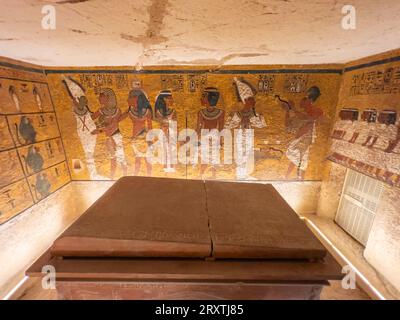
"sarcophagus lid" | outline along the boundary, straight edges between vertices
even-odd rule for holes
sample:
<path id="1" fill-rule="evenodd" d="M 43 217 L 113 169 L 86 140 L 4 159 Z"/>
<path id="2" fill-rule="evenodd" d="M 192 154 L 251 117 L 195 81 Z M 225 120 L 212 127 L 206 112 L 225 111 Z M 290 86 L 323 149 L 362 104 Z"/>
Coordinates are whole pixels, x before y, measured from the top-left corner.
<path id="1" fill-rule="evenodd" d="M 205 185 L 207 194 L 207 205 L 210 222 L 213 247 L 213 257 L 218 258 L 239 258 L 286 259 L 316 259 L 323 258 L 326 253 L 325 249 L 304 223 L 271 184 L 243 183 L 230 183 L 207 181 Z"/>
<path id="2" fill-rule="evenodd" d="M 319 259 L 324 257 L 326 253 L 325 249 L 279 194 L 272 185 L 228 182 L 136 177 L 124 177 L 119 180 L 55 241 L 51 249 L 51 255 L 66 257 L 100 257 L 175 258 L 256 259 Z"/>
<path id="3" fill-rule="evenodd" d="M 205 257 L 211 254 L 211 240 L 209 234 L 204 183 L 202 181 L 136 177 L 124 177 L 119 180 L 55 241 L 51 251 L 54 255 L 69 256 L 89 256 L 102 257 L 106 256 L 125 257 Z"/>

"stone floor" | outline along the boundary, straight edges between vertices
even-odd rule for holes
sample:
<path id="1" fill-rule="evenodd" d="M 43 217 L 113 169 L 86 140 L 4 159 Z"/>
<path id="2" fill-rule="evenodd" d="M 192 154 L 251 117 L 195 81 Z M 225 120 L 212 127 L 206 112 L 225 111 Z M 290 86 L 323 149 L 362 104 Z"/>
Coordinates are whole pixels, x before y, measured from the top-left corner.
<path id="1" fill-rule="evenodd" d="M 111 186 L 113 182 L 105 181 L 103 182 L 72 182 L 35 206 L 21 214 L 10 223 L 0 226 L 0 242 L 5 249 L 0 251 L 0 296 L 4 296 L 23 279 L 25 270 L 49 247 L 57 236 L 77 218 L 98 198 Z M 40 281 L 36 279 L 29 279 L 9 298 L 14 299 L 57 299 L 56 290 L 43 290 Z M 340 281 L 332 281 L 330 286 L 323 289 L 320 299 L 343 299 L 347 300 L 364 299 L 370 299 L 361 289 L 346 290 L 341 287 Z"/>

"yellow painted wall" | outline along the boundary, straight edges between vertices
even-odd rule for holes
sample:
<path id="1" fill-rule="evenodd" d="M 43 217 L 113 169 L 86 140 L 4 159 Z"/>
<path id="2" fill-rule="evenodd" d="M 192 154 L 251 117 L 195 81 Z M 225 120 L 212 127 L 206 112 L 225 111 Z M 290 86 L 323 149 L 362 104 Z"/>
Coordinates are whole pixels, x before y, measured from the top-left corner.
<path id="1" fill-rule="evenodd" d="M 296 169 L 286 178 L 289 161 L 285 154 L 291 141 L 294 141 L 294 134 L 285 132 L 285 112 L 280 103 L 275 99 L 275 95 L 280 95 L 282 99 L 292 100 L 299 111 L 299 101 L 306 95 L 306 90 L 312 86 L 318 86 L 322 94 L 314 104 L 322 109 L 324 116 L 316 127 L 316 139 L 309 149 L 309 161 L 304 180 L 321 180 L 327 149 L 327 143 L 335 110 L 341 76 L 337 65 L 318 66 L 256 66 L 252 67 L 240 66 L 211 71 L 207 67 L 192 69 L 185 67 L 167 67 L 163 69 L 149 68 L 138 73 L 130 68 L 52 69 L 48 72 L 47 77 L 57 115 L 69 165 L 73 180 L 86 180 L 90 178 L 86 165 L 85 147 L 81 142 L 77 132 L 77 126 L 73 111 L 73 103 L 62 81 L 64 77 L 69 77 L 81 84 L 89 101 L 89 108 L 93 111 L 99 110 L 98 92 L 101 87 L 108 87 L 113 89 L 117 96 L 118 106 L 123 112 L 128 109 L 127 98 L 134 81 L 140 80 L 142 90 L 146 93 L 154 110 L 155 100 L 160 90 L 171 89 L 174 97 L 174 104 L 178 117 L 178 129 L 189 128 L 195 129 L 197 114 L 202 107 L 200 103 L 202 88 L 211 86 L 217 88 L 221 94 L 218 106 L 228 115 L 233 111 L 238 111 L 242 106 L 236 96 L 233 80 L 236 76 L 249 82 L 257 89 L 256 100 L 256 111 L 264 116 L 266 123 L 266 128 L 255 128 L 255 171 L 250 175 L 258 180 L 282 180 L 289 181 L 297 179 Z M 95 149 L 95 163 L 99 178 L 110 179 L 110 161 L 105 148 L 105 136 L 98 134 Z M 120 130 L 123 136 L 124 152 L 128 167 L 128 175 L 132 175 L 135 161 L 130 139 L 132 135 L 132 124 L 129 118 L 120 122 Z M 152 176 L 188 178 L 199 179 L 199 166 L 185 165 L 180 164 L 175 173 L 165 173 L 162 165 L 153 165 Z M 217 179 L 236 179 L 235 164 L 230 165 L 222 165 L 217 168 Z M 290 83 L 299 78 L 300 92 L 296 93 L 290 92 Z M 122 168 L 118 166 L 116 178 L 123 175 Z M 269 88 L 263 90 L 258 86 L 265 83 L 269 83 Z M 139 175 L 147 175 L 144 164 Z M 194 92 L 189 90 L 191 82 L 195 84 Z M 74 169 L 73 161 L 83 164 Z M 204 178 L 211 178 L 211 174 L 208 170 Z M 157 122 L 153 120 L 153 126 L 157 127 Z"/>
<path id="2" fill-rule="evenodd" d="M 255 129 L 255 169 L 251 176 L 258 180 L 289 182 L 298 179 L 295 169 L 287 179 L 285 176 L 289 163 L 285 153 L 295 135 L 285 130 L 285 111 L 275 98 L 276 94 L 294 103 L 296 109 L 301 110 L 299 103 L 310 86 L 318 86 L 322 94 L 315 103 L 324 113 L 323 120 L 316 125 L 316 139 L 310 147 L 309 163 L 303 180 L 310 181 L 306 188 L 313 189 L 311 199 L 315 198 L 319 188 L 329 133 L 334 115 L 337 96 L 341 75 L 339 65 L 309 66 L 252 66 L 250 70 L 245 65 L 216 70 L 205 67 L 193 69 L 182 67 L 149 68 L 138 73 L 129 68 L 49 69 L 46 76 L 40 67 L 2 57 L 0 73 L 0 160 L 2 164 L 0 172 L 1 211 L 0 222 L 3 223 L 70 181 L 70 172 L 73 180 L 90 180 L 84 146 L 77 133 L 77 123 L 72 110 L 72 100 L 62 82 L 63 77 L 69 77 L 81 83 L 89 100 L 89 106 L 92 111 L 99 110 L 98 92 L 101 87 L 110 87 L 116 92 L 119 108 L 123 111 L 128 110 L 127 97 L 135 81 L 139 80 L 143 91 L 148 95 L 153 111 L 156 97 L 161 89 L 171 89 L 175 102 L 173 108 L 177 110 L 178 130 L 187 127 L 195 129 L 198 111 L 202 108 L 200 100 L 203 87 L 216 86 L 221 94 L 218 106 L 226 112 L 226 119 L 231 112 L 241 110 L 242 104 L 237 98 L 233 81 L 235 77 L 249 81 L 257 90 L 255 96 L 257 113 L 262 114 L 266 121 L 266 128 Z M 94 152 L 94 164 L 99 176 L 91 180 L 110 179 L 110 160 L 106 149 L 104 135 L 98 134 Z M 162 165 L 153 165 L 152 176 L 183 178 L 200 178 L 200 166 L 178 164 L 175 172 L 165 173 Z M 128 176 L 133 174 L 135 157 L 131 146 L 132 124 L 129 118 L 120 122 L 120 130 L 123 137 L 124 155 L 128 164 Z M 216 179 L 236 179 L 235 164 L 218 166 Z M 34 142 L 26 140 L 19 131 L 19 127 L 24 118 L 34 127 L 36 133 Z M 37 150 L 43 159 L 40 169 L 33 169 L 27 162 L 28 154 Z M 307 212 L 313 211 L 314 204 L 305 206 L 295 197 L 288 197 L 288 201 L 296 208 L 306 208 Z M 49 182 L 50 188 L 41 193 L 36 190 L 36 181 L 44 178 Z M 291 92 L 290 84 L 299 84 L 299 93 Z M 119 165 L 114 179 L 124 175 Z M 211 178 L 212 171 L 206 170 L 204 178 Z M 139 175 L 147 175 L 143 163 Z M 18 104 L 13 100 L 12 91 L 18 96 Z M 35 98 L 34 91 L 40 94 L 40 102 Z M 153 120 L 153 126 L 157 128 L 159 124 Z"/>

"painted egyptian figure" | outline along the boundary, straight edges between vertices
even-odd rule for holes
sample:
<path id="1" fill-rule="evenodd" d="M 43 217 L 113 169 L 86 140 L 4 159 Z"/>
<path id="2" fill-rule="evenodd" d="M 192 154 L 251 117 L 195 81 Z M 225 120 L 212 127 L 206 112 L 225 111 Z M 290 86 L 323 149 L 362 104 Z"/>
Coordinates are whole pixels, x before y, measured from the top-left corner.
<path id="1" fill-rule="evenodd" d="M 400 146 L 400 123 L 397 127 L 397 129 L 396 138 L 390 142 L 388 146 L 385 151 L 389 153 L 394 152 L 394 150 L 399 144 Z"/>
<path id="2" fill-rule="evenodd" d="M 141 167 L 141 162 L 145 162 L 146 168 L 147 176 L 151 176 L 152 172 L 152 166 L 151 162 L 147 161 L 146 155 L 147 149 L 152 146 L 146 141 L 146 132 L 152 129 L 152 118 L 153 116 L 151 106 L 147 97 L 143 91 L 139 89 L 134 89 L 129 92 L 128 100 L 127 100 L 129 107 L 127 114 L 131 120 L 133 125 L 132 132 L 132 145 L 135 157 L 134 175 L 138 175 Z"/>
<path id="3" fill-rule="evenodd" d="M 332 138 L 339 140 L 349 140 L 353 135 L 358 122 L 359 115 L 359 111 L 357 109 L 345 108 L 339 112 L 339 120 L 336 121 L 332 134 Z"/>
<path id="4" fill-rule="evenodd" d="M 113 90 L 109 88 L 102 88 L 99 95 L 99 102 L 101 106 L 100 109 L 92 114 L 92 119 L 97 121 L 97 128 L 92 132 L 93 134 L 104 133 L 106 137 L 106 146 L 110 159 L 110 171 L 111 179 L 114 179 L 118 162 L 120 164 L 123 171 L 123 176 L 127 175 L 127 166 L 123 146 L 123 140 L 119 128 L 119 123 L 123 118 L 120 108 L 118 108 L 115 94 Z"/>
<path id="5" fill-rule="evenodd" d="M 262 115 L 257 113 L 255 106 L 256 102 L 255 97 L 256 91 L 252 85 L 248 82 L 244 80 L 239 80 L 236 78 L 234 78 L 235 91 L 237 95 L 238 101 L 242 103 L 243 106 L 240 111 L 237 111 L 230 114 L 225 124 L 225 128 L 232 129 L 240 128 L 243 129 L 258 128 L 262 128 L 266 127 L 265 119 Z"/>
<path id="6" fill-rule="evenodd" d="M 370 126 L 367 137 L 365 141 L 361 146 L 366 146 L 369 148 L 373 148 L 375 147 L 383 150 L 387 150 L 390 144 L 390 141 L 395 141 L 397 133 L 396 123 L 397 113 L 393 110 L 384 110 L 380 111 L 378 116 L 375 116 L 377 122 L 373 123 L 370 123 Z"/>
<path id="7" fill-rule="evenodd" d="M 396 111 L 394 110 L 383 110 L 379 112 L 377 120 L 377 125 L 376 136 L 372 138 L 372 142 L 369 145 L 370 148 L 375 146 L 377 148 L 385 151 L 386 152 L 393 152 L 400 139 L 400 120 Z"/>
<path id="8" fill-rule="evenodd" d="M 26 167 L 26 171 L 28 172 L 28 166 L 34 173 L 38 172 L 42 170 L 44 162 L 43 157 L 41 156 L 39 147 L 35 146 L 31 146 L 28 148 L 28 152 L 26 156 L 26 157 L 22 155 L 21 157 L 24 159 Z"/>
<path id="9" fill-rule="evenodd" d="M 14 86 L 10 86 L 9 89 L 9 95 L 12 100 L 17 111 L 19 112 L 21 111 L 19 98 L 17 94 L 17 92 Z"/>
<path id="10" fill-rule="evenodd" d="M 40 174 L 39 172 L 36 178 L 36 182 L 34 186 L 35 194 L 37 199 L 41 199 L 44 198 L 50 194 L 51 184 L 49 181 L 45 172 L 41 172 Z"/>
<path id="11" fill-rule="evenodd" d="M 379 133 L 379 124 L 377 121 L 378 113 L 376 109 L 368 109 L 363 112 L 362 117 L 364 124 L 367 124 L 365 130 L 363 130 L 364 135 L 366 135 L 366 137 L 364 141 L 361 145 L 369 148 L 373 148 L 378 139 Z"/>
<path id="12" fill-rule="evenodd" d="M 365 146 L 370 143 L 371 139 L 369 136 L 374 134 L 375 127 L 374 124 L 376 121 L 377 115 L 377 111 L 374 109 L 370 109 L 363 111 L 360 120 L 355 122 L 353 134 L 348 142 L 353 143 L 357 143 L 362 142 L 360 145 Z"/>
<path id="13" fill-rule="evenodd" d="M 20 123 L 19 125 L 15 124 L 16 134 L 17 139 L 20 144 L 25 145 L 23 144 L 28 144 L 35 143 L 36 141 L 36 137 L 37 133 L 32 123 L 31 119 L 24 115 L 25 116 L 21 116 Z M 20 140 L 20 137 L 24 138 L 22 139 L 24 140 Z"/>
<path id="14" fill-rule="evenodd" d="M 220 93 L 217 88 L 211 87 L 204 88 L 201 98 L 201 104 L 204 108 L 198 112 L 197 123 L 197 127 L 196 129 L 198 136 L 209 141 L 215 138 L 219 142 L 219 132 L 224 129 L 225 111 L 216 107 L 220 96 Z M 202 177 L 208 167 L 208 163 L 203 163 L 203 159 L 207 158 L 209 163 L 211 164 L 212 178 L 216 179 L 216 165 L 220 164 L 219 157 L 219 149 L 220 144 L 218 144 L 218 148 L 214 153 L 211 147 L 207 148 L 203 147 L 201 148 L 202 156 L 202 162 L 200 165 L 200 177 Z"/>
<path id="15" fill-rule="evenodd" d="M 293 170 L 297 167 L 297 178 L 304 179 L 305 174 L 308 164 L 309 153 L 310 147 L 314 142 L 316 138 L 316 122 L 323 117 L 323 110 L 314 104 L 321 94 L 320 90 L 317 86 L 313 86 L 308 89 L 307 94 L 300 102 L 300 110 L 296 109 L 293 102 L 291 101 L 282 104 L 286 111 L 285 124 L 287 132 L 294 134 L 294 139 L 289 144 L 286 152 L 286 156 L 290 161 L 286 175 L 286 179 L 288 179 Z"/>
<path id="16" fill-rule="evenodd" d="M 83 88 L 78 82 L 69 77 L 64 77 L 63 81 L 72 100 L 73 104 L 72 110 L 76 121 L 76 129 L 84 151 L 86 160 L 86 166 L 91 180 L 102 180 L 107 178 L 99 174 L 98 173 L 95 164 L 95 159 L 94 154 L 96 145 L 97 135 L 93 135 L 92 132 L 96 130 L 96 125 L 91 116 L 93 114 L 88 105 L 88 101 Z"/>
<path id="17" fill-rule="evenodd" d="M 42 104 L 42 100 L 38 90 L 36 87 L 34 87 L 32 93 L 35 99 L 35 101 L 38 107 L 41 112 L 43 111 Z"/>
<path id="18" fill-rule="evenodd" d="M 174 102 L 171 90 L 162 90 L 159 94 L 156 99 L 155 106 L 155 119 L 160 123 L 160 127 L 163 132 L 165 138 L 163 142 L 164 158 L 164 172 L 175 172 L 174 164 L 172 162 L 172 154 L 174 151 L 173 149 L 177 142 L 177 118 L 176 111 L 172 107 Z"/>
<path id="19" fill-rule="evenodd" d="M 262 114 L 257 113 L 255 106 L 256 102 L 255 97 L 256 91 L 252 85 L 247 81 L 234 78 L 234 86 L 238 101 L 242 104 L 242 108 L 238 111 L 232 112 L 229 116 L 225 123 L 225 129 L 247 129 L 262 128 L 266 127 L 265 119 Z M 254 180 L 256 179 L 249 174 L 254 170 L 254 135 L 249 135 L 250 131 L 239 131 L 234 134 L 235 138 L 235 154 L 237 155 L 236 164 L 236 178 L 240 180 Z"/>

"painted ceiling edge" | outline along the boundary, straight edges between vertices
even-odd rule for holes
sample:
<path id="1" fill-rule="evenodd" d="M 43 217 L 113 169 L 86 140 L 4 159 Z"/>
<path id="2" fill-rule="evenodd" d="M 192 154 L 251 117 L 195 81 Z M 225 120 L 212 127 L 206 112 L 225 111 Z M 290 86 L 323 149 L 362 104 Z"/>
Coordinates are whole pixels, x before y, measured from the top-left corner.
<path id="1" fill-rule="evenodd" d="M 40 73 L 45 75 L 49 74 L 70 73 L 108 73 L 113 74 L 118 73 L 141 74 L 200 74 L 204 73 L 227 74 L 252 74 L 275 73 L 309 73 L 328 73 L 341 74 L 352 71 L 369 67 L 400 61 L 400 49 L 395 49 L 359 59 L 342 64 L 321 64 L 277 65 L 252 65 L 253 69 L 245 65 L 234 65 L 222 67 L 210 66 L 198 66 L 192 69 L 188 66 L 147 66 L 140 70 L 136 70 L 134 66 L 102 67 L 53 67 L 47 68 L 44 66 L 36 65 L 6 57 L 0 56 L 0 62 L 0 66 L 31 72 Z M 383 56 L 389 57 L 377 60 L 373 60 Z M 331 67 L 322 68 L 325 65 L 330 65 Z M 244 66 L 250 69 L 243 69 Z M 369 60 L 369 62 L 361 62 Z"/>

